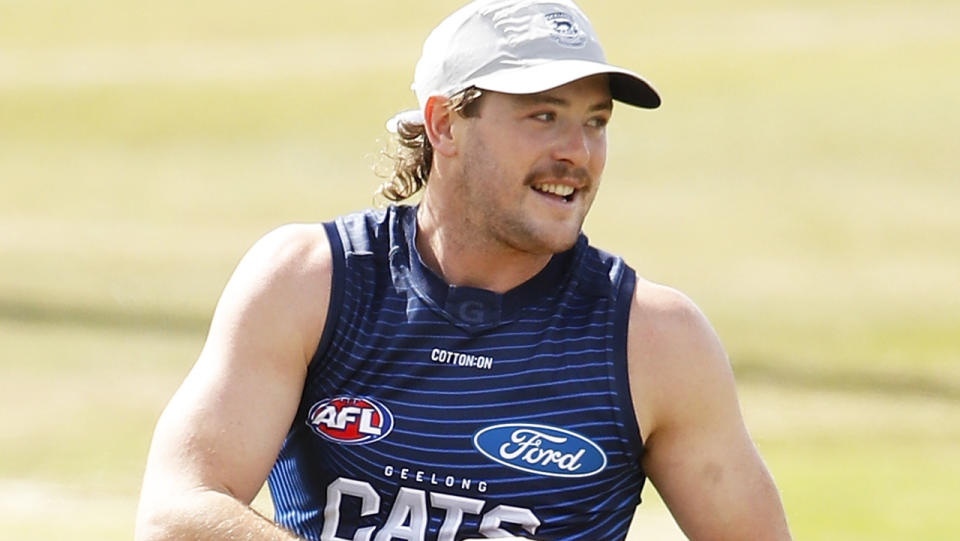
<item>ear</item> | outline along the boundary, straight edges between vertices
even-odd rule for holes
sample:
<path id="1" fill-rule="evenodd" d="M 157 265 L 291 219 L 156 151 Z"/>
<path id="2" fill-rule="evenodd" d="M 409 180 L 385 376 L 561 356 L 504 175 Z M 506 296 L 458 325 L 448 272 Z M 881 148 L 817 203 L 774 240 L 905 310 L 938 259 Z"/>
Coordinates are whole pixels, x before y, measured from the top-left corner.
<path id="1" fill-rule="evenodd" d="M 431 96 L 427 101 L 424 110 L 424 125 L 427 136 L 435 152 L 445 156 L 451 156 L 456 154 L 456 146 L 454 142 L 452 126 L 454 114 L 448 106 L 449 100 L 441 96 Z"/>

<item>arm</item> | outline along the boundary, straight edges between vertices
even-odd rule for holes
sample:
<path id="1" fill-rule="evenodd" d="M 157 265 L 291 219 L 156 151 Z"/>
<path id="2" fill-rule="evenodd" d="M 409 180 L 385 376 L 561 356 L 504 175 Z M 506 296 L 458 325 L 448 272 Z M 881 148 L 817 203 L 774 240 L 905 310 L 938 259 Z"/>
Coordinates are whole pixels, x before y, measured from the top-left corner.
<path id="1" fill-rule="evenodd" d="M 631 389 L 638 421 L 645 443 L 643 467 L 685 534 L 692 540 L 789 540 L 790 536 L 778 492 L 744 425 L 737 400 L 732 372 L 725 354 L 713 330 L 697 307 L 683 295 L 671 289 L 638 280 L 630 315 L 628 347 Z"/>
<path id="2" fill-rule="evenodd" d="M 249 506 L 269 473 L 296 412 L 309 363 L 321 335 L 329 300 L 331 276 L 330 249 L 322 226 L 295 225 L 282 227 L 261 239 L 241 261 L 225 289 L 213 317 L 210 330 L 199 359 L 158 420 L 148 459 L 137 517 L 135 538 L 139 541 L 229 539 L 291 540 L 296 538 L 254 512 Z"/>

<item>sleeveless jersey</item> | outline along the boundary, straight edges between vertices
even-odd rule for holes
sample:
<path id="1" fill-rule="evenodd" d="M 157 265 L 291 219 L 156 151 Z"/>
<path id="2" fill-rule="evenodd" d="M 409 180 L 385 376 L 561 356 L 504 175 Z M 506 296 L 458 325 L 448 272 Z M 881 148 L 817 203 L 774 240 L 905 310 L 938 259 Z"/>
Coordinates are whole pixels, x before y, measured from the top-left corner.
<path id="1" fill-rule="evenodd" d="M 622 260 L 591 247 L 582 233 L 572 250 L 555 255 L 540 273 L 504 295 L 468 287 L 450 286 L 423 264 L 415 248 L 416 207 L 397 206 L 340 217 L 326 226 L 333 254 L 333 283 L 328 316 L 318 349 L 310 364 L 298 412 L 269 478 L 277 523 L 307 539 L 372 541 L 409 540 L 457 540 L 515 535 L 537 540 L 616 540 L 625 538 L 645 480 L 640 464 L 642 445 L 629 394 L 626 364 L 627 318 L 636 275 Z"/>

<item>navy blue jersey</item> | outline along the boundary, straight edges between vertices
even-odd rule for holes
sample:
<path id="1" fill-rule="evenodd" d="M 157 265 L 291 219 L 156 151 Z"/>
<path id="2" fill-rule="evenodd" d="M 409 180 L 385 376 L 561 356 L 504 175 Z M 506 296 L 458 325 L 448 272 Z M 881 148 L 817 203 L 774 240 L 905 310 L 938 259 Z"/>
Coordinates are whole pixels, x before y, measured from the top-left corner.
<path id="1" fill-rule="evenodd" d="M 416 208 L 402 206 L 344 216 L 326 226 L 333 254 L 333 284 L 328 317 L 318 350 L 309 368 L 299 409 L 269 479 L 278 523 L 310 540 L 453 540 L 514 535 L 542 540 L 611 540 L 624 539 L 646 478 L 639 463 L 642 445 L 629 395 L 626 364 L 627 321 L 635 274 L 620 259 L 590 247 L 582 234 L 572 250 L 555 255 L 540 273 L 504 295 L 469 287 L 451 287 L 424 265 L 415 248 Z"/>

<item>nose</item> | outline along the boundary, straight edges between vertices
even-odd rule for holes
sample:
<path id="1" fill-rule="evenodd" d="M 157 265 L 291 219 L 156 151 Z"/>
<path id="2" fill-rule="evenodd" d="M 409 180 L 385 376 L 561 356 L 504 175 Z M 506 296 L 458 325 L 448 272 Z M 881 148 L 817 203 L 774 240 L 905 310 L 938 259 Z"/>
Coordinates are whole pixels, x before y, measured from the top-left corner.
<path id="1" fill-rule="evenodd" d="M 580 167 L 584 167 L 589 163 L 593 149 L 591 137 L 586 128 L 575 123 L 571 123 L 563 129 L 559 135 L 558 140 L 554 148 L 554 159 L 561 161 L 567 162 L 573 166 Z"/>

